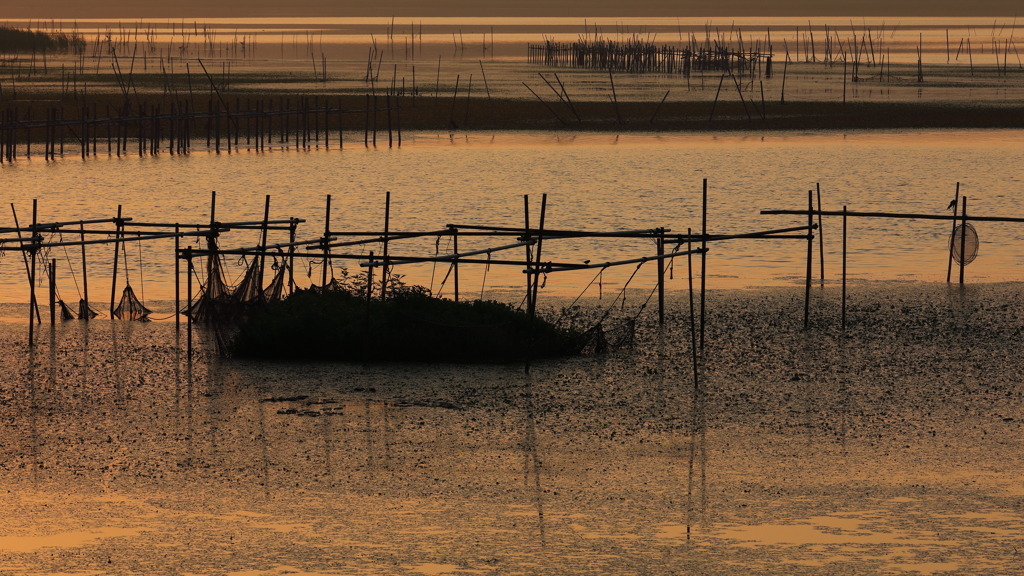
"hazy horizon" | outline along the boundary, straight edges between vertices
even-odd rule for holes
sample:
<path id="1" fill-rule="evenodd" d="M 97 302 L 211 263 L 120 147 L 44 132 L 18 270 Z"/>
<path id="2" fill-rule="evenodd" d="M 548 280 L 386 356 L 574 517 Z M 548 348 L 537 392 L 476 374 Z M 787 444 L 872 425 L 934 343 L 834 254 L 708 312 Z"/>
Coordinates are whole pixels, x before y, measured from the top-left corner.
<path id="1" fill-rule="evenodd" d="M 356 4 L 334 0 L 311 0 L 299 3 L 284 3 L 267 0 L 220 0 L 214 1 L 182 0 L 173 4 L 122 0 L 110 0 L 98 5 L 69 0 L 41 0 L 33 3 L 7 3 L 0 12 L 9 19 L 143 18 L 304 17 L 425 17 L 436 16 L 493 17 L 498 16 L 549 17 L 737 17 L 741 16 L 828 17 L 842 16 L 857 17 L 1016 17 L 1017 4 L 1004 0 L 982 0 L 966 3 L 949 0 L 906 0 L 898 2 L 878 0 L 823 2 L 793 0 L 772 4 L 748 0 L 696 1 L 643 0 L 627 4 L 613 0 L 551 2 L 539 0 L 449 0 L 442 2 L 426 2 L 414 0 L 393 0 L 364 4 Z"/>

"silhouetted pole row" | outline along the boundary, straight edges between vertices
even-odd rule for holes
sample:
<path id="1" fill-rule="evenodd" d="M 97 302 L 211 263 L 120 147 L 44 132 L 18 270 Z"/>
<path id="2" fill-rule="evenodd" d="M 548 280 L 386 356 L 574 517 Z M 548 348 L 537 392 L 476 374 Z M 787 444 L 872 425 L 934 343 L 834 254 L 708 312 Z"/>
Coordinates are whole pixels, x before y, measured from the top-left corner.
<path id="1" fill-rule="evenodd" d="M 376 121 L 378 113 L 385 115 L 389 146 L 402 144 L 402 130 L 400 97 L 388 95 L 385 106 L 378 106 L 376 96 L 371 110 L 367 94 L 367 109 L 344 109 L 339 99 L 334 107 L 327 98 L 305 97 L 295 100 L 279 97 L 276 108 L 274 99 L 241 102 L 240 98 L 233 104 L 222 99 L 209 99 L 205 111 L 198 111 L 193 101 L 178 101 L 170 103 L 170 110 L 143 102 L 134 107 L 129 102 L 119 111 L 106 107 L 106 116 L 102 118 L 95 104 L 93 108 L 83 107 L 72 115 L 63 107 L 47 107 L 41 116 L 34 114 L 31 106 L 24 110 L 14 107 L 0 113 L 0 162 L 14 162 L 21 152 L 31 158 L 33 143 L 39 142 L 32 134 L 41 135 L 45 159 L 53 159 L 64 154 L 66 140 L 77 146 L 82 159 L 100 154 L 100 140 L 106 139 L 106 154 L 119 156 L 129 153 L 129 140 L 136 140 L 138 156 L 157 155 L 163 150 L 171 154 L 186 154 L 193 150 L 193 142 L 205 136 L 207 148 L 215 152 L 239 150 L 244 146 L 247 150 L 264 150 L 271 147 L 306 149 L 321 145 L 329 149 L 331 145 L 331 133 L 336 133 L 338 146 L 343 147 L 345 116 L 373 114 L 374 123 L 366 122 L 364 140 L 368 144 L 371 131 L 375 146 L 377 133 L 385 128 Z"/>

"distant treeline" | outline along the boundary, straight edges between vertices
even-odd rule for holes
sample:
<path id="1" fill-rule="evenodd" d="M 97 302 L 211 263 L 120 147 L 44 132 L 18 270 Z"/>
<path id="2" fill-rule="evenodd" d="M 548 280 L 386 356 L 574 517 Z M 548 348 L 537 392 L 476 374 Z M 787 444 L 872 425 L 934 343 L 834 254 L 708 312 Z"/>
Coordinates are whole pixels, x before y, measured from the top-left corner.
<path id="1" fill-rule="evenodd" d="M 7 52 L 51 51 L 60 52 L 66 52 L 70 49 L 81 49 L 86 44 L 80 34 L 72 34 L 26 30 L 4 26 L 0 26 L 0 51 Z"/>

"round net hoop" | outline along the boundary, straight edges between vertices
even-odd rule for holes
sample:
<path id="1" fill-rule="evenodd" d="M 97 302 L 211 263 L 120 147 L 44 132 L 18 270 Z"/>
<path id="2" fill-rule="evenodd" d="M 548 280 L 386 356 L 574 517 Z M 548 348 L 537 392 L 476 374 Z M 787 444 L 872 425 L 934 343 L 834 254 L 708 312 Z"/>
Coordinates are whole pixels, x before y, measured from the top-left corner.
<path id="1" fill-rule="evenodd" d="M 978 254 L 979 245 L 979 241 L 976 229 L 969 223 L 957 225 L 950 237 L 949 247 L 952 257 L 957 264 L 969 264 L 975 260 Z M 962 254 L 961 247 L 963 248 Z"/>

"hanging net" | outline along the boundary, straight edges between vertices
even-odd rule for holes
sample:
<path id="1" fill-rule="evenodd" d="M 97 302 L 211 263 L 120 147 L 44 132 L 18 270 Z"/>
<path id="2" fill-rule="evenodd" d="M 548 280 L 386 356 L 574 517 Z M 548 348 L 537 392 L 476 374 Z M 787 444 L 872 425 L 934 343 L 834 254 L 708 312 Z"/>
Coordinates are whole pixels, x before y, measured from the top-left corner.
<path id="1" fill-rule="evenodd" d="M 260 285 L 261 270 L 259 257 L 254 257 L 252 261 L 247 268 L 243 278 L 233 292 L 233 294 L 238 301 L 242 303 L 258 303 L 262 301 L 263 297 L 263 292 Z"/>
<path id="2" fill-rule="evenodd" d="M 62 300 L 57 300 L 60 308 L 61 320 L 63 321 L 67 321 L 76 319 L 76 316 L 71 308 Z"/>
<path id="3" fill-rule="evenodd" d="M 92 309 L 84 299 L 80 299 L 79 303 L 78 314 L 78 318 L 82 320 L 89 320 L 98 316 L 98 312 Z"/>
<path id="4" fill-rule="evenodd" d="M 979 241 L 976 229 L 969 223 L 957 225 L 950 237 L 949 246 L 951 255 L 956 263 L 966 265 L 974 261 L 978 255 Z"/>
<path id="5" fill-rule="evenodd" d="M 234 298 L 224 279 L 219 256 L 215 255 L 207 258 L 207 282 L 202 288 L 195 302 L 188 308 L 187 313 L 195 322 L 211 322 L 223 320 L 230 316 L 234 308 Z"/>
<path id="6" fill-rule="evenodd" d="M 141 321 L 149 321 L 148 317 L 151 312 L 136 296 L 132 288 L 129 283 L 124 290 L 120 302 L 113 312 L 113 316 L 118 319 L 124 320 Z"/>
<path id="7" fill-rule="evenodd" d="M 276 271 L 274 276 L 269 286 L 263 292 L 263 297 L 266 302 L 278 301 L 283 299 L 284 293 L 286 272 L 289 267 L 285 264 L 281 264 Z"/>
<path id="8" fill-rule="evenodd" d="M 603 322 L 599 322 L 585 332 L 582 336 L 582 346 L 580 350 L 581 354 L 602 354 L 615 351 L 633 346 L 635 339 L 635 321 L 631 317 L 606 330 Z"/>

